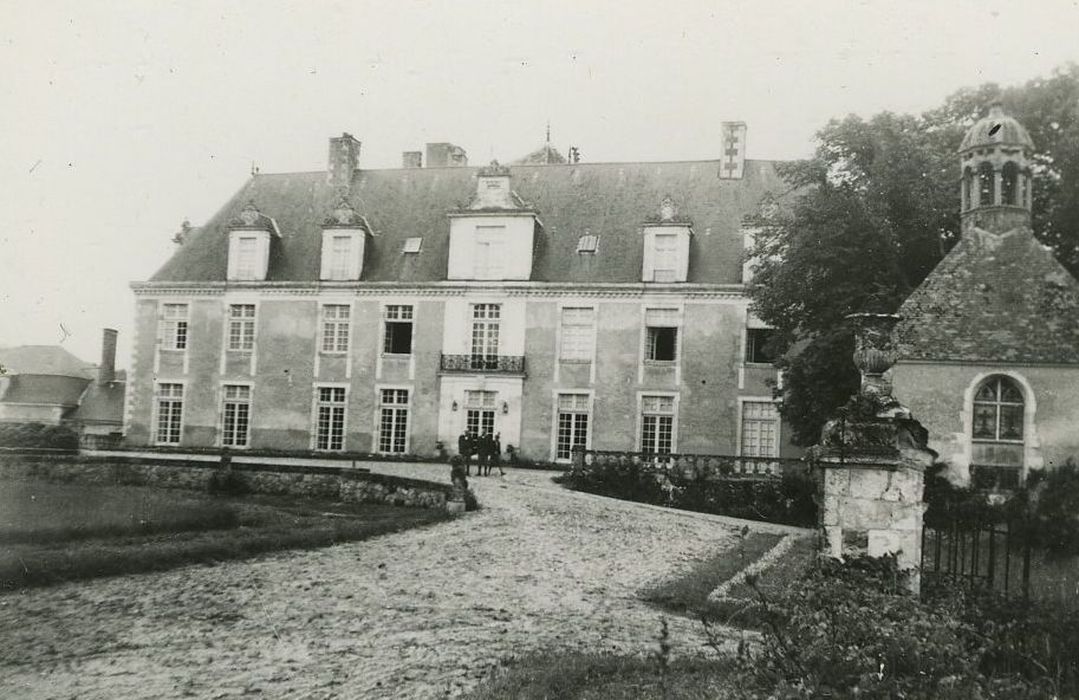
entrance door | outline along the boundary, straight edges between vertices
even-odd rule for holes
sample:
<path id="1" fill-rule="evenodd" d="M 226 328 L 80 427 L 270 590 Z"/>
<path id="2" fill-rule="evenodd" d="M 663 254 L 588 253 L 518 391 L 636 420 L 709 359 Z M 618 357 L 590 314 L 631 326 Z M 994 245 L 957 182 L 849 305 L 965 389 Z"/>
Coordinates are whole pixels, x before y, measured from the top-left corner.
<path id="1" fill-rule="evenodd" d="M 466 415 L 466 430 L 476 435 L 481 435 L 485 433 L 494 435 L 495 411 L 490 409 L 468 409 Z"/>

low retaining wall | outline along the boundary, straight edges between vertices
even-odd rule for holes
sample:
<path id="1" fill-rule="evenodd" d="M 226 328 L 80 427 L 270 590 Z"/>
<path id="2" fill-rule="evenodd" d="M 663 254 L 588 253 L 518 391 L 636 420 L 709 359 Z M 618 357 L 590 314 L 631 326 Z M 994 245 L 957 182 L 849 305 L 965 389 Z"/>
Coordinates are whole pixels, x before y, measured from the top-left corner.
<path id="1" fill-rule="evenodd" d="M 389 504 L 403 506 L 457 510 L 452 485 L 367 472 L 338 467 L 233 463 L 230 471 L 245 489 L 253 493 L 280 494 L 333 499 L 348 502 Z M 118 485 L 131 485 L 209 491 L 213 475 L 223 473 L 218 464 L 200 461 L 158 460 L 141 458 L 0 454 L 0 480 L 20 480 L 35 479 L 54 482 Z"/>

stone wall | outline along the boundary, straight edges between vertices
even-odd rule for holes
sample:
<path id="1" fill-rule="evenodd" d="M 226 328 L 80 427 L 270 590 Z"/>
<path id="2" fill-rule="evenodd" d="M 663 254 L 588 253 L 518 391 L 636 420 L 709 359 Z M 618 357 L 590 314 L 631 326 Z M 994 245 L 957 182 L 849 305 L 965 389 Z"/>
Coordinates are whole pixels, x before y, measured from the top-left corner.
<path id="1" fill-rule="evenodd" d="M 823 486 L 824 502 L 821 511 L 826 553 L 833 557 L 866 554 L 874 557 L 896 554 L 899 568 L 917 570 L 921 564 L 921 546 L 922 520 L 925 508 L 923 501 L 924 473 L 920 468 L 897 467 L 890 469 L 880 465 L 830 464 L 823 469 Z"/>
<path id="2" fill-rule="evenodd" d="M 332 499 L 348 502 L 389 504 L 393 505 L 454 510 L 453 488 L 449 481 L 441 483 L 357 471 L 340 467 L 273 465 L 234 463 L 231 470 L 252 493 L 279 494 Z M 222 471 L 215 463 L 138 458 L 70 456 L 11 455 L 0 455 L 0 481 L 33 479 L 56 482 L 110 485 L 132 485 L 207 491 L 214 474 Z"/>

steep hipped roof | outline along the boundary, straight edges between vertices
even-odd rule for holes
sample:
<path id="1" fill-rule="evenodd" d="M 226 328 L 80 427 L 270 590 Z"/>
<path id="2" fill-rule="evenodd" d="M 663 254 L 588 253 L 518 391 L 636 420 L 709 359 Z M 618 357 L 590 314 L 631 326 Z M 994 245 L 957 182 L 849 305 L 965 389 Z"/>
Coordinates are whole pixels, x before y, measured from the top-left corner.
<path id="1" fill-rule="evenodd" d="M 686 162 L 512 165 L 512 189 L 537 210 L 539 219 L 531 280 L 555 282 L 640 282 L 642 259 L 641 227 L 669 193 L 680 214 L 694 221 L 688 282 L 730 284 L 740 282 L 743 248 L 740 229 L 744 216 L 755 213 L 762 195 L 784 187 L 771 161 L 747 161 L 743 180 L 719 180 L 719 161 Z M 451 167 L 414 169 L 356 170 L 351 185 L 349 203 L 370 222 L 372 236 L 368 240 L 361 281 L 424 282 L 446 280 L 449 232 L 448 212 L 466 206 L 475 190 L 477 168 Z M 256 175 L 153 276 L 152 281 L 222 281 L 226 279 L 228 225 L 249 201 L 276 221 L 283 237 L 272 242 L 268 281 L 313 281 L 319 279 L 321 224 L 337 202 L 325 172 Z M 577 242 L 584 233 L 600 236 L 599 254 L 577 254 Z M 420 254 L 402 254 L 406 238 L 423 236 Z"/>
<path id="2" fill-rule="evenodd" d="M 963 238 L 898 310 L 902 318 L 897 329 L 901 359 L 951 360 L 985 362 L 1079 364 L 1079 283 L 1062 267 L 1049 250 L 1038 243 L 1030 229 L 1020 228 L 998 235 L 975 228 L 965 232 Z"/>
<path id="3" fill-rule="evenodd" d="M 4 369 L 4 373 L 11 375 L 23 374 L 52 375 L 86 378 L 94 377 L 93 365 L 81 360 L 62 347 L 42 345 L 25 345 L 13 347 L 0 348 L 0 364 Z"/>

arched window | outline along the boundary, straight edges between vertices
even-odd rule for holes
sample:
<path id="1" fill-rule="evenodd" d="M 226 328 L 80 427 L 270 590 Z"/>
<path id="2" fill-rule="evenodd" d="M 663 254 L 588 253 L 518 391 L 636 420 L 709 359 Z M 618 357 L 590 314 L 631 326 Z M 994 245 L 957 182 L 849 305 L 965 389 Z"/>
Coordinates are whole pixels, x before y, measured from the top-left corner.
<path id="1" fill-rule="evenodd" d="M 1024 463 L 1024 421 L 1025 399 L 1019 386 L 1009 377 L 993 376 L 984 381 L 974 394 L 972 424 L 972 451 L 971 474 L 975 486 L 981 487 L 1012 488 L 1018 485 Z"/>
<path id="2" fill-rule="evenodd" d="M 1005 164 L 1002 170 L 1002 181 L 1001 188 L 1002 204 L 1015 206 L 1021 203 L 1017 200 L 1018 182 L 1019 177 L 1018 166 L 1014 163 L 1009 162 Z"/>
<path id="3" fill-rule="evenodd" d="M 972 193 L 974 176 L 971 168 L 968 167 L 964 169 L 962 180 L 962 210 L 965 211 L 972 208 Z"/>
<path id="4" fill-rule="evenodd" d="M 995 202 L 995 174 L 991 164 L 987 163 L 982 163 L 979 167 L 978 173 L 979 179 L 979 206 L 992 206 Z"/>

